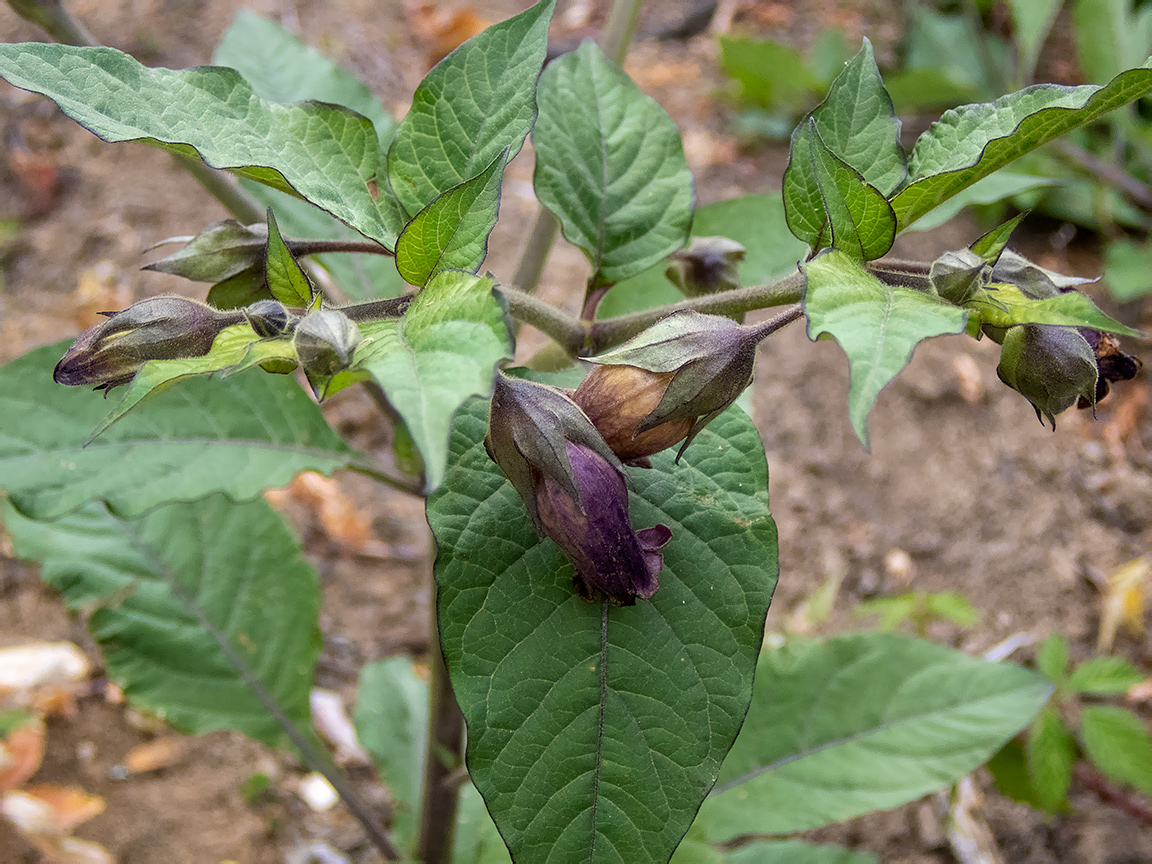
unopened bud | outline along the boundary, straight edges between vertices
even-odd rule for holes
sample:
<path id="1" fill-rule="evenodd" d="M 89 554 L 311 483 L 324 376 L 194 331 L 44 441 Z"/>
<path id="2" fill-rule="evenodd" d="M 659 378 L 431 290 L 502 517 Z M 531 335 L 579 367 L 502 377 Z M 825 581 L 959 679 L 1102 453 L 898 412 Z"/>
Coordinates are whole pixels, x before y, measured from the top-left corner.
<path id="1" fill-rule="evenodd" d="M 668 421 L 642 432 L 638 431 L 641 423 L 659 406 L 676 372 L 653 372 L 630 365 L 597 365 L 589 372 L 572 397 L 590 419 L 613 452 L 624 462 L 643 459 L 682 441 L 692 429 L 694 418 L 686 417 Z"/>
<path id="2" fill-rule="evenodd" d="M 657 403 L 632 426 L 623 427 L 619 432 L 613 429 L 612 412 L 623 409 L 630 418 L 634 412 L 616 398 L 592 397 L 590 390 L 600 389 L 600 378 L 594 379 L 584 394 L 574 397 L 596 422 L 605 423 L 616 442 L 620 442 L 621 435 L 634 442 L 642 434 L 673 421 L 690 421 L 677 460 L 704 426 L 730 406 L 751 381 L 757 345 L 762 335 L 758 328 L 742 325 L 726 317 L 683 310 L 668 316 L 613 351 L 588 360 L 596 364 L 633 366 L 652 373 L 672 375 Z M 654 445 L 679 431 L 679 427 L 671 426 L 652 439 Z M 611 378 L 608 387 L 602 388 L 609 393 L 625 390 L 611 386 Z M 641 447 L 641 456 L 657 451 Z M 627 453 L 636 449 L 622 445 Z"/>
<path id="3" fill-rule="evenodd" d="M 746 257 L 745 247 L 739 243 L 726 237 L 716 236 L 712 237 L 693 237 L 687 247 L 672 254 L 664 275 L 687 297 L 699 297 L 739 287 L 738 266 Z"/>
<path id="4" fill-rule="evenodd" d="M 350 365 L 354 351 L 361 341 L 361 335 L 358 326 L 343 313 L 332 309 L 312 311 L 299 321 L 294 331 L 293 344 L 300 363 L 310 380 L 328 377 Z"/>
<path id="5" fill-rule="evenodd" d="M 244 314 L 253 330 L 262 338 L 270 338 L 283 335 L 287 332 L 293 317 L 286 306 L 279 301 L 272 299 L 264 299 L 255 302 L 243 309 Z"/>
<path id="6" fill-rule="evenodd" d="M 89 329 L 78 337 L 55 368 L 53 377 L 57 383 L 69 385 L 90 385 L 106 390 L 130 381 L 146 361 L 196 357 L 208 354 L 217 335 L 226 327 L 243 322 L 243 314 L 236 312 L 221 312 L 203 303 L 176 295 L 164 295 L 139 301 L 123 311 L 111 314 L 107 320 Z"/>
<path id="7" fill-rule="evenodd" d="M 1009 328 L 1003 339 L 1001 358 L 997 372 L 1002 381 L 1025 396 L 1033 405 L 1041 422 L 1046 418 L 1055 430 L 1055 416 L 1075 404 L 1082 397 L 1094 406 L 1096 399 L 1098 372 L 1095 354 L 1083 335 L 1076 328 L 1048 325 L 1026 324 Z"/>

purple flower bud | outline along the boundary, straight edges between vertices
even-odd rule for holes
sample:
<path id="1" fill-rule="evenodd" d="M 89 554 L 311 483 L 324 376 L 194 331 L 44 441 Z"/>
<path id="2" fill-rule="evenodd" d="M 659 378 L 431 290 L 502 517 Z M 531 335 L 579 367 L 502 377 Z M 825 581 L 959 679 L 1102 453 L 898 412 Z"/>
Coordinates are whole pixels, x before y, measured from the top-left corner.
<path id="1" fill-rule="evenodd" d="M 629 519 L 626 470 L 584 413 L 566 394 L 555 388 L 497 374 L 485 442 L 488 453 L 508 477 L 524 501 L 537 532 L 554 540 L 576 565 L 576 589 L 588 600 L 602 594 L 624 605 L 634 605 L 636 598 L 649 599 L 658 587 L 657 577 L 663 562 L 658 550 L 671 538 L 671 531 L 662 525 L 634 532 Z"/>
<path id="2" fill-rule="evenodd" d="M 224 327 L 243 322 L 242 313 L 219 311 L 203 303 L 176 295 L 163 295 L 139 301 L 121 312 L 110 313 L 107 320 L 87 330 L 78 337 L 55 368 L 54 381 L 68 385 L 93 385 L 98 389 L 107 390 L 130 381 L 146 362 L 152 360 L 198 357 L 209 353 L 216 337 Z"/>
<path id="3" fill-rule="evenodd" d="M 589 504 L 583 509 L 554 478 L 539 472 L 536 487 L 536 508 L 545 533 L 559 545 L 573 562 L 577 572 L 574 582 L 580 594 L 591 601 L 600 593 L 623 605 L 634 605 L 636 599 L 650 599 L 658 588 L 658 575 L 663 566 L 663 557 L 659 550 L 671 539 L 671 531 L 664 524 L 634 532 L 629 519 L 627 489 L 620 471 L 592 449 L 567 441 L 565 449 L 582 498 Z"/>
<path id="4" fill-rule="evenodd" d="M 1095 330 L 1083 328 L 1078 330 L 1095 354 L 1098 372 L 1094 403 L 1081 396 L 1076 404 L 1079 409 L 1093 407 L 1109 393 L 1110 382 L 1114 382 L 1133 379 L 1143 367 L 1142 361 L 1137 357 L 1124 353 L 1120 348 L 1120 342 L 1115 336 Z"/>

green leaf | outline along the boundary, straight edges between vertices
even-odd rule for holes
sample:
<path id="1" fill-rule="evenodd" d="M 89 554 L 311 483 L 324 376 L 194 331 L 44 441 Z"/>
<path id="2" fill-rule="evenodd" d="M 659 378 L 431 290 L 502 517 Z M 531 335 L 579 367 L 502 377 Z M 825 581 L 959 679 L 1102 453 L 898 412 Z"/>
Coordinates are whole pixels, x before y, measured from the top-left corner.
<path id="1" fill-rule="evenodd" d="M 808 320 L 808 336 L 814 340 L 826 332 L 835 337 L 848 356 L 850 367 L 849 414 L 855 431 L 865 447 L 869 447 L 867 417 L 880 391 L 909 361 L 917 342 L 937 335 L 962 333 L 965 328 L 966 312 L 926 293 L 903 287 L 886 285 L 843 252 L 831 250 L 806 263 L 804 267 L 808 282 L 804 304 Z"/>
<path id="2" fill-rule="evenodd" d="M 884 195 L 891 194 L 907 176 L 906 155 L 899 142 L 901 125 L 882 82 L 874 57 L 871 42 L 865 38 L 861 49 L 834 80 L 826 97 L 811 113 L 823 144 L 840 159 L 862 176 L 865 182 Z"/>
<path id="3" fill-rule="evenodd" d="M 1002 794 L 1015 801 L 1026 804 L 1038 810 L 1044 810 L 1044 804 L 1038 796 L 1028 771 L 1025 745 L 1021 738 L 1017 737 L 1007 742 L 985 765 L 992 777 L 996 789 Z"/>
<path id="4" fill-rule="evenodd" d="M 147 361 L 127 385 L 119 401 L 96 426 L 85 441 L 85 447 L 142 402 L 145 397 L 184 379 L 248 367 L 269 359 L 297 360 L 290 338 L 261 339 L 248 323 L 226 327 L 216 337 L 209 353 L 204 356 Z"/>
<path id="5" fill-rule="evenodd" d="M 572 588 L 573 567 L 553 542 L 538 539 L 517 494 L 485 452 L 486 405 L 475 399 L 460 412 L 452 436 L 452 466 L 446 487 L 428 500 L 428 519 L 437 537 L 440 633 L 454 689 L 468 724 L 468 766 L 514 856 L 522 860 L 666 861 L 687 829 L 742 721 L 751 692 L 753 670 L 776 573 L 776 532 L 768 509 L 766 465 L 758 433 L 746 415 L 732 408 L 704 429 L 675 466 L 669 452 L 653 457 L 654 469 L 632 473 L 631 517 L 637 527 L 664 523 L 673 530 L 655 596 L 630 608 L 587 604 Z"/>
<path id="6" fill-rule="evenodd" d="M 403 657 L 367 664 L 361 672 L 354 718 L 357 738 L 372 757 L 373 762 L 389 790 L 392 809 L 392 831 L 402 848 L 413 851 L 417 837 L 418 816 L 423 776 L 427 722 L 428 684 L 414 675 L 411 658 Z M 510 861 L 506 848 L 474 787 L 469 783 L 462 789 L 456 828 L 455 864 L 503 864 Z"/>
<path id="7" fill-rule="evenodd" d="M 1068 678 L 1067 685 L 1069 690 L 1075 693 L 1102 695 L 1123 693 L 1143 680 L 1140 671 L 1127 661 L 1118 657 L 1099 657 L 1087 661 L 1079 665 Z"/>
<path id="8" fill-rule="evenodd" d="M 1055 708 L 1046 705 L 1040 712 L 1030 729 L 1026 746 L 1026 757 L 1028 772 L 1032 785 L 1042 809 L 1051 812 L 1068 807 L 1066 799 L 1076 755 L 1074 742 L 1071 734 Z"/>
<path id="9" fill-rule="evenodd" d="M 115 49 L 26 43 L 0 45 L 0 75 L 16 86 L 48 96 L 71 118 L 107 142 L 141 141 L 181 155 L 198 156 L 213 167 L 222 168 L 307 199 L 369 237 L 391 246 L 397 236 L 382 216 L 371 190 L 377 179 L 378 144 L 371 121 L 347 109 L 316 102 L 283 105 L 261 99 L 235 70 L 222 67 L 198 67 L 184 70 L 148 69 Z"/>
<path id="10" fill-rule="evenodd" d="M 1152 795 L 1152 736 L 1144 720 L 1130 711 L 1114 706 L 1095 705 L 1085 707 L 1081 714 L 1080 739 L 1086 753 L 1094 765 L 1113 781 L 1135 787 L 1145 794 Z"/>
<path id="11" fill-rule="evenodd" d="M 588 255 L 594 275 L 611 284 L 638 274 L 685 244 L 692 217 L 692 181 L 679 132 L 668 114 L 590 41 L 585 41 L 576 51 L 556 59 L 541 75 L 538 97 L 540 114 L 532 138 L 537 157 L 533 185 L 538 199 L 559 218 L 564 237 Z"/>
<path id="12" fill-rule="evenodd" d="M 1007 664 L 986 662 L 921 640 L 886 634 L 861 634 L 814 642 L 794 642 L 761 655 L 751 707 L 742 732 L 721 770 L 717 787 L 705 801 L 699 817 L 710 837 L 721 839 L 748 833 L 782 833 L 815 828 L 877 810 L 895 807 L 953 783 L 978 766 L 1031 719 L 1048 698 L 1052 687 L 1028 670 Z"/>
<path id="13" fill-rule="evenodd" d="M 474 276 L 454 271 L 445 271 L 432 278 L 408 308 L 403 318 L 362 324 L 364 340 L 354 356 L 353 368 L 371 375 L 384 390 L 390 404 L 399 413 L 424 459 L 428 492 L 443 483 L 453 412 L 471 396 L 486 396 L 491 392 L 494 364 L 511 355 L 512 349 L 502 306 L 494 295 L 492 278 Z"/>
<path id="14" fill-rule="evenodd" d="M 1129 63 L 1140 63 L 1150 46 L 1146 43 L 1134 52 L 1128 51 L 1129 31 L 1132 27 L 1129 12 L 1131 0 L 1076 0 L 1072 4 L 1073 33 L 1075 37 L 1077 60 L 1082 71 L 1089 80 L 1098 81 L 1110 79 L 1125 69 Z"/>
<path id="15" fill-rule="evenodd" d="M 1039 647 L 1036 654 L 1036 664 L 1039 671 L 1049 680 L 1055 684 L 1059 684 L 1064 681 L 1067 673 L 1068 659 L 1068 644 L 1066 639 L 1058 634 L 1052 634 Z"/>
<path id="16" fill-rule="evenodd" d="M 766 195 L 747 195 L 703 206 L 695 211 L 692 222 L 692 237 L 724 236 L 741 243 L 746 249 L 746 258 L 737 266 L 741 286 L 761 284 L 794 268 L 806 252 L 806 245 L 791 234 L 785 221 L 782 201 L 778 194 Z M 619 283 L 608 292 L 597 311 L 597 317 L 607 317 L 684 299 L 666 276 L 664 263 L 660 263 L 637 276 Z"/>
<path id="17" fill-rule="evenodd" d="M 794 48 L 769 40 L 738 38 L 720 35 L 719 40 L 721 70 L 725 75 L 736 82 L 740 101 L 744 104 L 768 111 L 783 110 L 794 116 L 803 111 L 816 100 L 822 82 L 813 74 L 801 53 Z"/>
<path id="18" fill-rule="evenodd" d="M 979 257 L 988 265 L 995 265 L 1003 253 L 1010 238 L 1015 229 L 1028 213 L 1024 212 L 1013 217 L 980 237 L 969 246 L 970 251 Z"/>
<path id="19" fill-rule="evenodd" d="M 272 208 L 267 209 L 267 234 L 266 275 L 269 289 L 274 298 L 289 307 L 309 307 L 316 293 L 307 277 L 281 237 Z"/>
<path id="20" fill-rule="evenodd" d="M 978 291 L 964 304 L 965 308 L 979 315 L 982 323 L 1001 328 L 1030 323 L 1089 328 L 1143 339 L 1142 333 L 1119 322 L 1102 312 L 1088 296 L 1078 291 L 1071 291 L 1042 299 L 1029 298 L 1015 285 L 993 283 L 986 288 Z"/>
<path id="21" fill-rule="evenodd" d="M 497 220 L 500 202 L 501 184 L 508 154 L 506 149 L 481 173 L 437 197 L 410 222 L 398 238 L 396 250 L 396 266 L 402 277 L 411 284 L 423 287 L 434 274 L 449 268 L 475 273 L 487 255 L 488 238 Z"/>
<path id="22" fill-rule="evenodd" d="M 209 305 L 221 310 L 238 309 L 252 304 L 262 299 L 272 299 L 265 276 L 263 265 L 258 269 L 254 268 L 243 271 L 211 286 L 207 293 L 205 300 Z M 261 252 L 261 261 L 266 257 L 266 241 Z"/>
<path id="23" fill-rule="evenodd" d="M 861 175 L 825 147 L 813 120 L 809 120 L 808 136 L 813 172 L 826 215 L 826 221 L 819 238 L 812 245 L 815 250 L 827 245 L 846 252 L 858 260 L 871 260 L 881 257 L 891 248 L 895 235 L 895 219 L 890 206 L 878 190 L 866 183 Z"/>
<path id="24" fill-rule="evenodd" d="M 1025 81 L 1030 80 L 1035 69 L 1041 48 L 1053 25 L 1062 5 L 1062 0 L 1009 0 L 1008 7 L 1012 19 L 1014 40 L 1018 51 L 1018 66 L 1021 78 Z"/>
<path id="25" fill-rule="evenodd" d="M 67 347 L 67 342 L 38 349 L 0 368 L 0 413 L 7 417 L 0 441 L 0 485 L 20 512 L 37 519 L 54 519 L 93 499 L 105 501 L 117 515 L 132 517 L 168 501 L 190 501 L 220 490 L 235 500 L 253 499 L 265 488 L 285 485 L 297 473 L 308 469 L 328 473 L 355 461 L 355 455 L 329 427 L 318 408 L 291 378 L 249 372 L 221 381 L 191 381 L 178 388 L 160 394 L 88 446 L 83 446 L 88 432 L 107 411 L 106 401 L 94 392 L 51 385 L 51 369 Z"/>
<path id="26" fill-rule="evenodd" d="M 1119 303 L 1130 302 L 1152 295 L 1152 245 L 1145 241 L 1139 241 L 1126 238 L 1118 238 L 1107 243 L 1104 256 L 1104 280 L 1110 296 Z"/>
<path id="27" fill-rule="evenodd" d="M 1061 181 L 1055 179 L 1027 174 L 1015 173 L 1002 169 L 977 181 L 902 230 L 915 231 L 930 230 L 943 224 L 951 219 L 967 206 L 990 204 L 1004 200 L 1025 191 L 1056 185 Z"/>
<path id="28" fill-rule="evenodd" d="M 980 612 L 975 609 L 964 595 L 957 592 L 939 592 L 926 595 L 929 611 L 936 617 L 950 621 L 958 626 L 970 628 L 976 626 L 980 620 Z"/>
<path id="29" fill-rule="evenodd" d="M 379 662 L 366 664 L 360 672 L 354 716 L 357 739 L 370 755 L 382 781 L 388 787 L 392 813 L 392 832 L 404 848 L 412 849 L 417 836 L 423 769 L 423 745 L 426 738 L 428 685 L 413 674 L 411 658 L 396 657 Z"/>
<path id="30" fill-rule="evenodd" d="M 545 56 L 548 26 L 555 0 L 542 0 L 523 13 L 492 26 L 458 47 L 428 73 L 414 94 L 412 106 L 399 125 L 387 155 L 390 183 L 407 221 L 443 193 L 484 171 L 507 148 L 509 161 L 519 151 L 534 122 L 536 84 Z"/>
<path id="31" fill-rule="evenodd" d="M 350 72 L 337 65 L 315 49 L 303 43 L 281 25 L 242 8 L 215 48 L 213 63 L 238 70 L 261 98 L 273 102 L 287 103 L 308 100 L 332 103 L 352 109 L 372 121 L 379 139 L 380 152 L 384 151 L 394 132 L 395 121 L 367 86 Z"/>
<path id="32" fill-rule="evenodd" d="M 947 112 L 918 139 L 909 159 L 909 175 L 913 180 L 891 200 L 901 231 L 953 195 L 1028 152 L 1145 95 L 1152 91 L 1152 69 L 1144 67 L 1123 72 L 1103 87 L 1079 86 L 1035 85 L 989 103 L 963 106 Z"/>
<path id="33" fill-rule="evenodd" d="M 219 494 L 198 501 L 159 507 L 136 521 L 120 521 L 96 503 L 54 522 L 29 521 L 6 506 L 3 519 L 19 557 L 42 562 L 42 579 L 61 592 L 70 610 L 90 612 L 88 628 L 102 651 L 108 678 L 117 683 L 134 705 L 157 715 L 181 731 L 194 735 L 222 729 L 237 731 L 270 745 L 285 743 L 282 729 L 249 682 L 256 679 L 292 721 L 307 730 L 313 667 L 322 643 L 317 623 L 320 600 L 319 582 L 284 521 L 263 501 L 236 505 Z"/>

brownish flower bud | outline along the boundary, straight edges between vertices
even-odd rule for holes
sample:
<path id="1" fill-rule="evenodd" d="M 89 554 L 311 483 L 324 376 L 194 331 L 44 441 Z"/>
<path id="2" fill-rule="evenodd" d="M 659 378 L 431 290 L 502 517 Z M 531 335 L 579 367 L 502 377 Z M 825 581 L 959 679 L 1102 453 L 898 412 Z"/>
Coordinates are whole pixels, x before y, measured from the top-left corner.
<path id="1" fill-rule="evenodd" d="M 121 312 L 110 313 L 107 320 L 89 329 L 79 336 L 55 368 L 53 378 L 58 383 L 68 385 L 91 385 L 106 390 L 130 381 L 146 361 L 204 356 L 208 354 L 217 335 L 226 327 L 244 321 L 243 313 L 223 312 L 197 301 L 174 295 L 164 295 L 139 301 Z"/>
<path id="2" fill-rule="evenodd" d="M 572 397 L 590 419 L 614 453 L 624 462 L 643 459 L 682 441 L 692 429 L 694 418 L 686 417 L 667 421 L 643 432 L 639 431 L 640 425 L 660 404 L 676 372 L 653 372 L 631 365 L 597 365 L 589 372 Z"/>

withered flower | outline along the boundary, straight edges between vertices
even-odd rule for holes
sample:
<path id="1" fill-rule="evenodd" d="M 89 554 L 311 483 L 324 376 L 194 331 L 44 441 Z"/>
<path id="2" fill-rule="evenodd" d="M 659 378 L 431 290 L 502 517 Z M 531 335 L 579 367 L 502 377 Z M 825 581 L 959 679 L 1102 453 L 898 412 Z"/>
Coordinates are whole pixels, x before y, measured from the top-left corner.
<path id="1" fill-rule="evenodd" d="M 538 534 L 552 538 L 576 565 L 576 589 L 588 600 L 602 594 L 626 606 L 651 597 L 658 587 L 658 574 L 664 563 L 658 551 L 672 535 L 663 524 L 636 532 L 629 521 L 626 470 L 579 407 L 558 389 L 497 374 L 491 406 L 485 447 L 522 497 Z"/>
<path id="2" fill-rule="evenodd" d="M 751 381 L 757 344 L 765 334 L 759 327 L 742 325 L 726 317 L 683 311 L 669 315 L 615 350 L 588 360 L 607 368 L 592 371 L 572 396 L 622 460 L 640 460 L 683 439 L 677 460 L 701 428 L 729 407 Z"/>
<path id="3" fill-rule="evenodd" d="M 1079 331 L 1095 354 L 1098 373 L 1094 403 L 1081 396 L 1076 405 L 1081 409 L 1092 407 L 1106 396 L 1109 392 L 1111 382 L 1133 379 L 1144 366 L 1140 358 L 1121 352 L 1119 340 L 1113 335 L 1096 330 L 1080 329 Z"/>
<path id="4" fill-rule="evenodd" d="M 107 390 L 130 381 L 146 361 L 204 356 L 208 354 L 217 335 L 226 327 L 243 322 L 243 313 L 219 311 L 203 303 L 176 295 L 164 295 L 139 301 L 121 312 L 107 313 L 108 319 L 87 330 L 78 337 L 55 368 L 53 376 L 57 383 L 68 385 L 92 385 L 97 389 Z"/>

